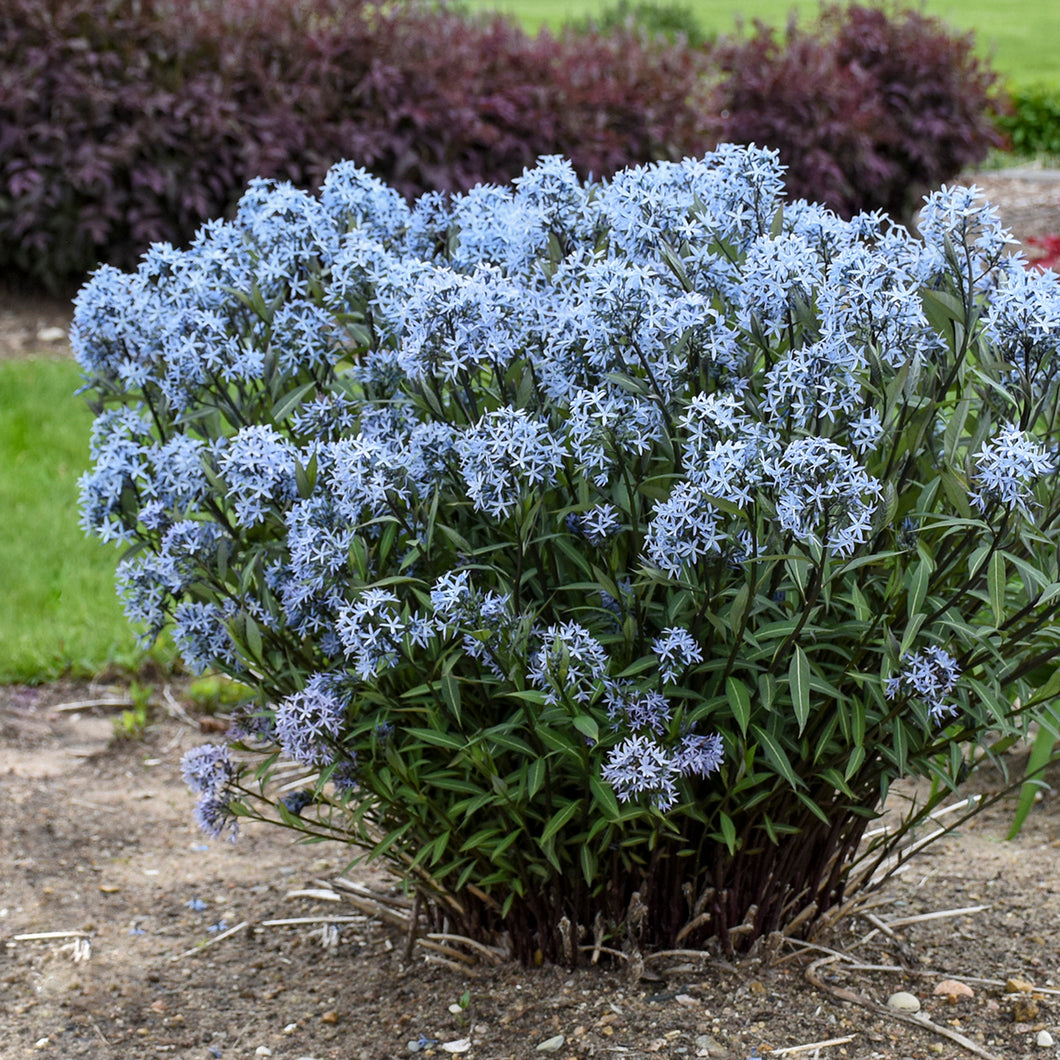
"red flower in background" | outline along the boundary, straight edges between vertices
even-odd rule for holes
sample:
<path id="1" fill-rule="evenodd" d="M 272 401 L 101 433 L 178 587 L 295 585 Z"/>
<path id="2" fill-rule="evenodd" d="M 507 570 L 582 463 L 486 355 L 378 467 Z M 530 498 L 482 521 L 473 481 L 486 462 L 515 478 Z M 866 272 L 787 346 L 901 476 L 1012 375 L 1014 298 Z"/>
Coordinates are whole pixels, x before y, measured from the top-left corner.
<path id="1" fill-rule="evenodd" d="M 1032 236 L 1027 238 L 1026 242 L 1030 247 L 1039 248 L 1042 252 L 1029 259 L 1028 266 L 1041 270 L 1052 269 L 1060 272 L 1060 235 L 1049 234 L 1039 237 Z"/>

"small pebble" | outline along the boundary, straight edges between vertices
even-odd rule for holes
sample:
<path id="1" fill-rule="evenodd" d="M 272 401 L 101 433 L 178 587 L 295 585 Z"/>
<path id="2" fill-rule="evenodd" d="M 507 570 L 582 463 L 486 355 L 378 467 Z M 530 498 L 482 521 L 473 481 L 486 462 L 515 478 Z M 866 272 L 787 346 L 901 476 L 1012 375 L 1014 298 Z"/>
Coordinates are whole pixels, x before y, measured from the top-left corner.
<path id="1" fill-rule="evenodd" d="M 711 1036 L 706 1034 L 701 1034 L 695 1038 L 695 1044 L 700 1056 L 705 1054 L 710 1057 L 723 1057 L 728 1056 L 728 1051 L 721 1043 Z"/>
<path id="2" fill-rule="evenodd" d="M 273 1055 L 272 1050 L 265 1046 L 259 1046 L 255 1051 L 255 1056 L 269 1057 Z"/>
<path id="3" fill-rule="evenodd" d="M 466 1038 L 444 1043 L 440 1046 L 445 1052 L 453 1054 L 459 1054 L 467 1052 L 471 1049 L 471 1040 Z"/>
<path id="4" fill-rule="evenodd" d="M 407 1048 L 409 1052 L 414 1053 L 419 1052 L 422 1047 L 418 1040 L 409 1040 L 407 1043 Z"/>
<path id="5" fill-rule="evenodd" d="M 286 1025 L 283 1029 L 283 1034 L 290 1035 L 294 1033 L 298 1028 L 298 1023 L 292 1022 Z"/>
<path id="6" fill-rule="evenodd" d="M 962 982 L 955 980 L 944 980 L 936 985 L 933 992 L 935 996 L 941 996 L 954 1003 L 961 999 L 974 997 L 974 990 Z"/>
<path id="7" fill-rule="evenodd" d="M 37 341 L 48 343 L 61 342 L 67 340 L 67 333 L 62 327 L 42 327 L 37 333 Z"/>
<path id="8" fill-rule="evenodd" d="M 1036 1037 L 1036 1046 L 1043 1048 L 1050 1048 L 1054 1046 L 1055 1042 L 1051 1034 L 1046 1030 L 1041 1030 Z"/>
<path id="9" fill-rule="evenodd" d="M 330 1010 L 321 1015 L 321 1021 L 327 1024 L 334 1024 L 338 1022 L 339 1018 L 339 1014 L 335 1010 Z"/>
<path id="10" fill-rule="evenodd" d="M 557 1052 L 564 1044 L 566 1039 L 564 1035 L 560 1034 L 543 1041 L 536 1046 L 536 1051 L 546 1053 L 550 1053 Z"/>
<path id="11" fill-rule="evenodd" d="M 896 1011 L 914 1013 L 920 1010 L 921 1004 L 918 998 L 909 992 L 901 991 L 893 994 L 887 999 L 887 1007 Z"/>
<path id="12" fill-rule="evenodd" d="M 1015 977 L 1007 980 L 1005 984 L 1005 992 L 1009 994 L 1024 993 L 1032 993 L 1034 989 L 1033 983 L 1021 978 Z"/>
<path id="13" fill-rule="evenodd" d="M 1012 1009 L 1013 1019 L 1017 1022 L 1033 1022 L 1040 1015 L 1040 1005 L 1034 997 L 1028 997 L 1021 995 L 1017 995 L 1012 1002 Z"/>

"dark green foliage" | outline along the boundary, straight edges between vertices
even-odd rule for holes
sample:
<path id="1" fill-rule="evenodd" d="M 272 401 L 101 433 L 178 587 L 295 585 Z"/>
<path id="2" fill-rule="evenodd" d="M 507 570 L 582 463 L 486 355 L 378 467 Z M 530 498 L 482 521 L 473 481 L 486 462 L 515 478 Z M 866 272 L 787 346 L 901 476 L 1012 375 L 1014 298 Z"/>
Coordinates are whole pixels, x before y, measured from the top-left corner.
<path id="1" fill-rule="evenodd" d="M 186 242 L 206 217 L 229 214 L 241 189 L 256 176 L 272 176 L 311 188 L 338 159 L 352 158 L 407 195 L 507 181 L 542 154 L 567 153 L 583 174 L 605 175 L 634 162 L 699 152 L 707 145 L 702 56 L 631 29 L 531 38 L 504 19 L 471 20 L 442 8 L 352 0 L 260 0 L 191 0 L 11 0 L 0 30 L 0 273 L 20 274 L 58 289 L 75 284 L 101 260 L 129 268 L 151 241 Z"/>
<path id="2" fill-rule="evenodd" d="M 846 217 L 864 210 L 882 209 L 907 220 L 923 193 L 984 158 L 1001 141 L 990 120 L 996 76 L 974 55 L 971 35 L 958 35 L 938 20 L 915 11 L 856 5 L 824 8 L 817 25 L 805 30 L 792 18 L 783 34 L 758 22 L 749 38 L 722 41 L 713 54 L 721 74 L 715 104 L 721 141 L 766 144 L 778 150 L 787 168 L 788 195 L 824 202 Z"/>
<path id="3" fill-rule="evenodd" d="M 682 39 L 694 48 L 701 48 L 714 38 L 706 33 L 695 13 L 686 4 L 659 0 L 618 0 L 606 8 L 597 16 L 579 21 L 573 25 L 582 32 L 595 30 L 605 32 L 620 28 L 638 27 L 653 35 L 663 36 L 671 40 Z"/>
<path id="4" fill-rule="evenodd" d="M 1008 139 L 1013 151 L 1022 155 L 1049 154 L 1060 154 L 1060 90 L 1048 85 L 1014 86 L 1009 93 L 1008 105 L 997 118 L 998 126 Z"/>

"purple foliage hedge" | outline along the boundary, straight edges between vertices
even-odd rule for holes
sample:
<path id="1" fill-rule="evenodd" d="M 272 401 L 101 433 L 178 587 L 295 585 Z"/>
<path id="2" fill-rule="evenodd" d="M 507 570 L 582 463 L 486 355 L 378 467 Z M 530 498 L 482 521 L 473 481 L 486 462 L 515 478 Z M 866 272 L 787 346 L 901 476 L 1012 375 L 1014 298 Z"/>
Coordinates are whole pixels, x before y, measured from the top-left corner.
<path id="1" fill-rule="evenodd" d="M 640 162 L 699 154 L 720 141 L 764 144 L 779 150 L 790 196 L 824 202 L 844 216 L 878 208 L 906 218 L 922 192 L 980 159 L 998 139 L 990 120 L 994 75 L 974 56 L 970 41 L 920 13 L 861 6 L 828 9 L 810 30 L 791 24 L 783 36 L 759 24 L 750 36 L 699 48 L 671 42 L 628 23 L 607 29 L 532 38 L 503 18 L 479 20 L 410 0 L 123 0 L 5 0 L 0 29 L 0 275 L 60 289 L 74 287 L 100 260 L 129 269 L 152 241 L 185 244 L 205 217 L 230 215 L 240 190 L 259 175 L 313 189 L 337 160 L 352 159 L 409 197 L 431 190 L 459 191 L 481 182 L 505 183 L 545 154 L 565 154 L 581 176 L 603 177 Z"/>
<path id="2" fill-rule="evenodd" d="M 990 148 L 1002 144 L 992 120 L 999 101 L 995 94 L 996 75 L 974 53 L 971 34 L 957 34 L 939 20 L 909 9 L 856 5 L 825 7 L 817 24 L 805 30 L 792 19 L 782 36 L 759 22 L 749 37 L 720 42 L 713 55 L 720 72 L 714 103 L 719 116 L 718 137 L 729 142 L 769 144 L 787 165 L 786 182 L 789 197 L 823 201 L 846 218 L 862 210 L 880 209 L 907 220 L 925 192 L 986 157 Z"/>
<path id="3" fill-rule="evenodd" d="M 710 143 L 704 55 L 625 28 L 602 34 L 530 37 L 504 19 L 473 21 L 441 9 L 358 0 L 7 0 L 0 38 L 0 270 L 57 288 L 77 281 L 100 260 L 129 268 L 152 240 L 187 241 L 204 218 L 230 212 L 241 189 L 257 175 L 315 187 L 337 159 L 353 159 L 408 195 L 509 180 L 542 154 L 567 153 L 582 174 L 606 175 L 634 162 L 700 152 Z"/>

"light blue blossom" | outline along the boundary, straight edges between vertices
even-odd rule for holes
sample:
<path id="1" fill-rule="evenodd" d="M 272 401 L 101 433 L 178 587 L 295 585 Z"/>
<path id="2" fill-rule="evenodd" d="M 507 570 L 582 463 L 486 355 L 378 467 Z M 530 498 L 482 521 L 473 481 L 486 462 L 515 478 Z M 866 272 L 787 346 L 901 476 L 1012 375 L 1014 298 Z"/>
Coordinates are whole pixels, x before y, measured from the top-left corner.
<path id="1" fill-rule="evenodd" d="M 129 409 L 119 408 L 104 411 L 96 418 L 91 432 L 90 451 L 93 467 L 82 475 L 79 481 L 82 526 L 103 541 L 121 541 L 132 542 L 135 538 L 135 520 L 126 504 L 136 500 L 140 481 L 150 473 L 149 450 L 153 443 L 150 419 Z"/>
<path id="2" fill-rule="evenodd" d="M 232 760 L 227 746 L 206 744 L 187 751 L 181 760 L 181 772 L 186 784 L 199 798 L 195 813 L 196 820 L 204 832 L 214 838 L 220 837 L 227 828 L 230 832 L 230 837 L 234 842 L 238 833 L 237 821 L 230 807 L 235 795 L 234 789 L 239 777 L 239 770 Z"/>
<path id="3" fill-rule="evenodd" d="M 400 239 L 409 223 L 411 211 L 405 199 L 394 189 L 361 167 L 349 161 L 341 161 L 331 167 L 321 188 L 320 205 L 339 230 L 358 229 L 386 245 L 392 245 Z"/>
<path id="4" fill-rule="evenodd" d="M 997 286 L 983 315 L 983 333 L 995 346 L 1008 368 L 1007 379 L 1011 385 L 1026 391 L 1037 400 L 1043 400 L 1060 375 L 1060 360 L 1057 356 L 1057 337 L 1060 333 L 1060 286 L 1055 275 L 1025 268 L 1016 263 L 1001 271 Z"/>
<path id="5" fill-rule="evenodd" d="M 672 754 L 651 736 L 637 733 L 627 738 L 611 750 L 602 771 L 602 778 L 613 787 L 619 800 L 625 802 L 632 801 L 645 794 L 651 795 L 657 808 L 664 811 L 672 807 L 677 801 L 678 795 L 676 785 L 679 776 Z"/>
<path id="6" fill-rule="evenodd" d="M 790 442 L 779 458 L 769 463 L 769 474 L 777 491 L 776 502 L 777 519 L 781 527 L 803 543 L 814 540 L 842 556 L 849 556 L 866 541 L 871 530 L 872 517 L 881 497 L 881 485 L 859 465 L 852 455 L 833 442 L 819 437 L 806 437 Z"/>
<path id="7" fill-rule="evenodd" d="M 340 611 L 336 629 L 346 655 L 358 676 L 365 681 L 373 679 L 380 673 L 397 665 L 402 656 L 405 637 L 413 631 L 413 626 L 405 615 L 398 596 L 386 589 L 370 588 L 361 592 L 357 599 Z"/>
<path id="8" fill-rule="evenodd" d="M 674 757 L 675 768 L 682 776 L 697 776 L 705 779 L 720 768 L 724 755 L 723 741 L 719 734 L 705 735 L 686 733 L 679 741 Z"/>
<path id="9" fill-rule="evenodd" d="M 236 607 L 233 602 L 226 608 L 213 603 L 184 600 L 176 604 L 173 614 L 173 639 L 188 667 L 195 673 L 202 673 L 213 667 L 230 667 L 238 664 L 238 655 L 228 630 L 228 622 L 234 615 Z"/>
<path id="10" fill-rule="evenodd" d="M 466 484 L 467 493 L 475 508 L 497 518 L 503 518 L 513 513 L 528 490 L 551 484 L 555 478 L 557 466 L 564 455 L 547 422 L 533 417 L 525 410 L 506 407 L 484 415 L 476 425 L 457 437 L 454 446 Z"/>
<path id="11" fill-rule="evenodd" d="M 615 729 L 626 729 L 634 731 L 649 731 L 657 735 L 663 735 L 669 727 L 674 711 L 664 694 L 656 690 L 642 688 L 629 679 L 605 679 L 603 702 Z"/>
<path id="12" fill-rule="evenodd" d="M 602 488 L 621 461 L 648 452 L 663 433 L 663 417 L 657 405 L 611 387 L 599 386 L 592 389 L 579 389 L 570 395 L 565 426 L 567 447 L 579 470 L 591 476 L 595 485 Z"/>
<path id="13" fill-rule="evenodd" d="M 936 646 L 930 646 L 915 653 L 908 653 L 903 656 L 898 674 L 889 678 L 886 687 L 887 699 L 893 699 L 902 694 L 923 700 L 927 706 L 932 719 L 939 722 L 943 717 L 955 715 L 958 708 L 946 700 L 957 685 L 961 671 L 955 659 L 945 650 Z"/>
<path id="14" fill-rule="evenodd" d="M 809 306 L 823 278 L 822 265 L 805 240 L 792 232 L 780 236 L 760 238 L 751 247 L 742 268 L 739 289 L 738 319 L 750 333 L 777 340 L 794 322 L 794 315 L 800 305 Z"/>
<path id="15" fill-rule="evenodd" d="M 659 672 L 664 682 L 678 682 L 688 668 L 703 661 L 702 649 L 688 630 L 680 627 L 670 627 L 662 631 L 662 635 L 652 641 L 652 650 L 658 656 L 660 665 Z"/>
<path id="16" fill-rule="evenodd" d="M 321 767 L 329 765 L 335 761 L 346 709 L 345 701 L 338 689 L 338 680 L 334 674 L 316 673 L 310 677 L 303 690 L 285 698 L 276 709 L 276 735 L 283 752 L 290 758 L 308 767 Z"/>
<path id="17" fill-rule="evenodd" d="M 620 801 L 629 802 L 645 795 L 651 796 L 653 805 L 662 812 L 672 809 L 679 799 L 677 784 L 682 777 L 698 776 L 705 777 L 719 769 L 723 759 L 723 748 L 719 735 L 701 736 L 686 734 L 680 741 L 676 751 L 669 750 L 650 735 L 637 732 L 611 749 L 601 774 L 603 779 L 613 787 Z"/>
<path id="18" fill-rule="evenodd" d="M 924 273 L 931 269 L 936 275 L 946 270 L 946 245 L 967 246 L 975 283 L 981 287 L 1008 244 L 1012 242 L 1012 234 L 1002 227 L 997 208 L 986 201 L 981 190 L 974 185 L 959 187 L 945 185 L 926 196 L 918 220 L 918 228 L 926 246 Z"/>
<path id="19" fill-rule="evenodd" d="M 221 453 L 218 460 L 220 474 L 225 478 L 237 522 L 244 527 L 254 527 L 264 520 L 271 506 L 281 506 L 296 494 L 295 468 L 297 453 L 293 445 L 273 428 L 266 425 L 251 425 L 241 429 Z"/>
<path id="20" fill-rule="evenodd" d="M 572 513 L 567 517 L 566 525 L 572 532 L 583 537 L 593 545 L 601 545 L 620 531 L 622 526 L 621 519 L 618 511 L 609 501 L 579 513 Z"/>
<path id="21" fill-rule="evenodd" d="M 667 499 L 655 506 L 645 539 L 644 550 L 646 558 L 659 569 L 675 578 L 679 577 L 684 569 L 711 555 L 723 554 L 730 544 L 727 522 L 718 508 L 711 503 L 711 496 L 703 486 L 693 482 L 686 481 L 677 483 Z"/>
<path id="22" fill-rule="evenodd" d="M 1029 516 L 1034 505 L 1034 485 L 1039 478 L 1056 471 L 1056 462 L 1043 445 L 1012 423 L 1003 427 L 978 453 L 971 479 L 972 490 L 969 495 L 972 503 L 984 513 L 996 505 Z"/>
<path id="23" fill-rule="evenodd" d="M 575 622 L 567 622 L 560 626 L 550 626 L 539 634 L 541 645 L 530 657 L 527 678 L 533 686 L 544 692 L 546 703 L 555 704 L 564 699 L 586 705 L 596 693 L 608 670 L 608 654 L 600 642 L 583 626 Z"/>

